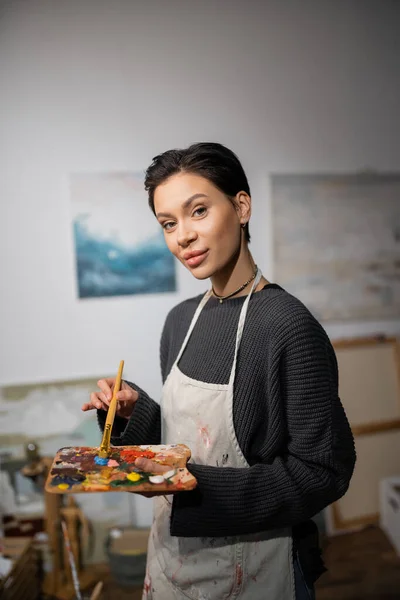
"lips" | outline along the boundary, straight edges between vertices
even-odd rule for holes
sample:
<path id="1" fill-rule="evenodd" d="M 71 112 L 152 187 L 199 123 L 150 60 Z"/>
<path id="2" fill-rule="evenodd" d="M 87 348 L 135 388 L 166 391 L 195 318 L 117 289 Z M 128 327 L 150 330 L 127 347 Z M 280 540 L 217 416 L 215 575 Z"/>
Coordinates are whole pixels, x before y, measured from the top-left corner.
<path id="1" fill-rule="evenodd" d="M 208 253 L 208 250 L 200 250 L 196 251 L 186 252 L 183 256 L 183 258 L 188 265 L 188 266 L 192 267 L 196 267 L 200 265 L 205 259 Z"/>

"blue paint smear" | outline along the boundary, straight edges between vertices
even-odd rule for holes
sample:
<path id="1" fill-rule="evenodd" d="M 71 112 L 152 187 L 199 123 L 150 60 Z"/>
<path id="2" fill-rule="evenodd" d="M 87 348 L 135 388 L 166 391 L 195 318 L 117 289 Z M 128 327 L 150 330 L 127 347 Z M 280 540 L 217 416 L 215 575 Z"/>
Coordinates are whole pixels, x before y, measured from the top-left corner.
<path id="1" fill-rule="evenodd" d="M 97 239 L 88 232 L 85 224 L 86 216 L 81 214 L 73 220 L 76 254 L 76 261 L 79 297 L 83 298 L 171 292 L 176 290 L 175 259 L 166 246 L 162 230 L 142 244 L 134 246 L 124 246 L 110 240 Z"/>
<path id="2" fill-rule="evenodd" d="M 98 456 L 95 456 L 94 461 L 97 464 L 103 466 L 107 465 L 109 458 L 102 458 Z"/>
<path id="3" fill-rule="evenodd" d="M 57 486 L 61 484 L 67 484 L 70 486 L 80 483 L 86 479 L 85 475 L 81 475 L 77 474 L 78 475 L 70 476 L 56 475 L 56 476 L 52 478 L 51 483 L 52 486 Z"/>

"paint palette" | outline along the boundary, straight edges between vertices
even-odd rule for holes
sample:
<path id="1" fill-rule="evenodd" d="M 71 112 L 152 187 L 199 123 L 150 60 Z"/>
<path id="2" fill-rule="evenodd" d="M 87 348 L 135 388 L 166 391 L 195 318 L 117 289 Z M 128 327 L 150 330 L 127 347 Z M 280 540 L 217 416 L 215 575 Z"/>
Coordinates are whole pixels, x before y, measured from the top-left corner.
<path id="1" fill-rule="evenodd" d="M 196 478 L 186 469 L 186 464 L 191 455 L 190 449 L 184 445 L 152 445 L 111 447 L 110 456 L 106 459 L 98 459 L 99 448 L 93 447 L 66 447 L 59 450 L 54 459 L 45 486 L 46 491 L 52 493 L 115 492 L 121 491 L 132 492 L 158 492 L 167 494 L 177 491 L 187 491 L 196 487 L 197 483 Z M 135 460 L 140 457 L 148 458 L 157 463 L 171 467 L 169 471 L 161 475 L 143 472 L 135 466 Z"/>

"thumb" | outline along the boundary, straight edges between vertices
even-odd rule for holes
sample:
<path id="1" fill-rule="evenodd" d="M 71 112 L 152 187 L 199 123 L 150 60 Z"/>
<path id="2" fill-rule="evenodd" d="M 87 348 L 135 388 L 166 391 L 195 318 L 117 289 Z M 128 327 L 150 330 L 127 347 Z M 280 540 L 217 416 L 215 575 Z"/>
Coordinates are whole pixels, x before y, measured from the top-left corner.
<path id="1" fill-rule="evenodd" d="M 136 466 L 143 471 L 152 473 L 157 474 L 161 474 L 170 468 L 163 465 L 161 465 L 149 459 L 141 457 L 135 460 L 135 466 Z"/>

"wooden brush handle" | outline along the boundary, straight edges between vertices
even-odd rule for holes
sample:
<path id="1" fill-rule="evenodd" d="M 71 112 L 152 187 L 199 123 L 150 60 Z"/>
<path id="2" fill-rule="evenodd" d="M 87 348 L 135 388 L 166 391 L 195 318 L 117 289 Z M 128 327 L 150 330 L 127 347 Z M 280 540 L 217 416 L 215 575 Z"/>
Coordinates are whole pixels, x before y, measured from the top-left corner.
<path id="1" fill-rule="evenodd" d="M 117 395 L 121 388 L 122 374 L 124 366 L 124 361 L 121 359 L 118 371 L 113 390 L 113 395 L 109 407 L 106 420 L 106 426 L 111 424 L 111 429 L 113 424 L 115 416 L 117 404 Z"/>
<path id="2" fill-rule="evenodd" d="M 114 422 L 116 410 L 117 402 L 117 395 L 121 388 L 122 374 L 124 365 L 124 361 L 121 359 L 118 371 L 113 390 L 113 395 L 109 407 L 105 424 L 102 442 L 100 447 L 99 456 L 103 458 L 107 457 L 110 450 L 110 444 L 112 427 Z"/>

